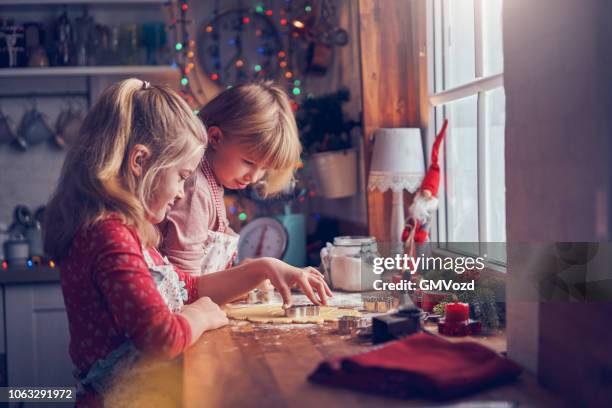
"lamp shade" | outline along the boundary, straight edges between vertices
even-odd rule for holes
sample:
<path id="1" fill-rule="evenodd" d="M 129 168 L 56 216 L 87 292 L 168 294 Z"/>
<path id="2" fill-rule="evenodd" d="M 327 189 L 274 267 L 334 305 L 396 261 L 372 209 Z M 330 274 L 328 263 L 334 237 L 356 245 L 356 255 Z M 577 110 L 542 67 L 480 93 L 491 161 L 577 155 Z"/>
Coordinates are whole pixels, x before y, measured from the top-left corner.
<path id="1" fill-rule="evenodd" d="M 405 189 L 414 194 L 425 176 L 425 166 L 420 128 L 382 128 L 375 131 L 374 148 L 369 175 L 368 188 L 372 190 L 377 189 L 382 192 L 390 189 L 397 193 Z"/>

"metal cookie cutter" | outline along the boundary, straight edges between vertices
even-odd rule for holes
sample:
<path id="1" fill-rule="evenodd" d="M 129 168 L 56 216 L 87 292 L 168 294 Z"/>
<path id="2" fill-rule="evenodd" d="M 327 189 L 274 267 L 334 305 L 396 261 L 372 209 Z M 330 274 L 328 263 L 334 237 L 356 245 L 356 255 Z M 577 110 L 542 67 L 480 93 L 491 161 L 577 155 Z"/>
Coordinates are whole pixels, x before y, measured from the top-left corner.
<path id="1" fill-rule="evenodd" d="M 297 306 L 292 306 L 286 309 L 285 310 L 285 317 L 304 317 L 319 316 L 320 307 L 316 305 L 295 305 Z"/>
<path id="2" fill-rule="evenodd" d="M 248 293 L 247 302 L 251 304 L 264 303 L 269 303 L 273 300 L 274 294 L 273 290 L 268 291 L 264 291 L 259 289 L 254 289 Z"/>
<path id="3" fill-rule="evenodd" d="M 367 296 L 363 298 L 364 309 L 369 312 L 387 312 L 394 308 L 395 299 L 391 296 Z"/>
<path id="4" fill-rule="evenodd" d="M 367 328 L 371 324 L 369 319 L 363 318 L 355 316 L 341 316 L 338 321 L 338 332 L 341 334 L 353 334 L 358 330 Z"/>

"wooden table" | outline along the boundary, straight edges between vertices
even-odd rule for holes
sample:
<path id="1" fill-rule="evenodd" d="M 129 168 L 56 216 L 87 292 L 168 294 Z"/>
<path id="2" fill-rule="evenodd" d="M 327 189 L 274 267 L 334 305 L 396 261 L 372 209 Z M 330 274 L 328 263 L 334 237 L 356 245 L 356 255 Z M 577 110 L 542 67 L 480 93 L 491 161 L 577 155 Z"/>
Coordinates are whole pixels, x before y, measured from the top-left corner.
<path id="1" fill-rule="evenodd" d="M 326 387 L 308 382 L 307 377 L 323 359 L 336 355 L 344 355 L 365 350 L 369 345 L 336 333 L 335 325 L 329 324 L 319 326 L 309 325 L 302 327 L 295 325 L 289 327 L 232 322 L 230 326 L 205 334 L 185 355 L 183 362 L 183 403 L 185 407 L 366 407 L 432 406 L 436 404 L 422 400 L 400 400 L 340 389 Z M 531 374 L 523 374 L 518 382 L 498 387 L 454 402 L 510 401 L 518 403 L 522 406 L 565 406 L 540 388 Z"/>

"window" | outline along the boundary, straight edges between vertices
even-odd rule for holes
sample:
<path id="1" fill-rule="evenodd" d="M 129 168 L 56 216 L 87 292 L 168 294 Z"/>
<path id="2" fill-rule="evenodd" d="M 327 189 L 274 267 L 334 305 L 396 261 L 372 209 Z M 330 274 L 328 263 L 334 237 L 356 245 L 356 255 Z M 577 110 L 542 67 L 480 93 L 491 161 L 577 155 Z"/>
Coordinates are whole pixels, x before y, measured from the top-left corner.
<path id="1" fill-rule="evenodd" d="M 439 195 L 440 205 L 437 218 L 432 224 L 432 235 L 443 249 L 475 255 L 485 255 L 493 263 L 505 264 L 505 244 L 506 237 L 505 220 L 504 131 L 505 121 L 505 96 L 503 86 L 502 17 L 502 0 L 428 0 L 429 89 L 432 108 L 430 115 L 429 149 L 445 118 L 449 119 L 449 129 L 440 156 L 440 163 L 446 183 L 441 183 Z"/>

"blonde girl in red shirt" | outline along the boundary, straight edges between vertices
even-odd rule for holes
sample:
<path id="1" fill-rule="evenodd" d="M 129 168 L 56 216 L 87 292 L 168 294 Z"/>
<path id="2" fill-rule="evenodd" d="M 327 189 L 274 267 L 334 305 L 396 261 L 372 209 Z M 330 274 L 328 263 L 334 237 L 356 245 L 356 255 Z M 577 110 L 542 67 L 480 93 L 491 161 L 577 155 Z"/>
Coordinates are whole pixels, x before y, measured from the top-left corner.
<path id="1" fill-rule="evenodd" d="M 170 359 L 177 357 L 205 332 L 227 324 L 227 317 L 218 306 L 270 279 L 278 288 L 297 284 L 312 294 L 311 282 L 298 270 L 287 269 L 255 270 L 240 268 L 230 276 L 222 271 L 208 283 L 206 277 L 197 278 L 176 269 L 156 251 L 160 236 L 156 228 L 173 206 L 184 198 L 184 182 L 193 175 L 202 159 L 207 141 L 205 129 L 186 103 L 173 91 L 136 79 L 128 79 L 112 86 L 104 91 L 85 119 L 77 141 L 67 154 L 56 190 L 47 207 L 45 225 L 45 248 L 48 254 L 59 261 L 61 282 L 70 329 L 70 354 L 76 368 L 79 385 L 78 406 L 101 406 L 102 396 L 111 386 L 116 375 L 148 355 Z M 232 280 L 232 284 L 221 287 L 214 283 L 218 280 Z"/>
<path id="2" fill-rule="evenodd" d="M 185 183 L 185 198 L 175 205 L 161 228 L 163 234 L 162 251 L 173 263 L 195 276 L 204 275 L 223 270 L 230 272 L 243 268 L 247 270 L 272 271 L 296 270 L 278 259 L 260 258 L 235 268 L 230 268 L 236 252 L 238 237 L 229 227 L 223 202 L 223 188 L 242 189 L 257 182 L 264 186 L 263 194 L 272 195 L 284 189 L 291 179 L 300 157 L 301 149 L 296 123 L 289 99 L 281 87 L 270 81 L 239 84 L 223 91 L 205 105 L 199 112 L 199 116 L 208 129 L 209 147 L 193 177 Z M 307 287 L 306 295 L 315 303 L 326 303 L 326 299 L 331 293 L 320 273 L 312 268 L 300 269 L 304 281 L 308 280 L 318 293 L 320 302 Z M 275 285 L 288 306 L 291 300 L 289 289 L 283 285 Z M 218 285 L 228 285 L 219 280 Z"/>

